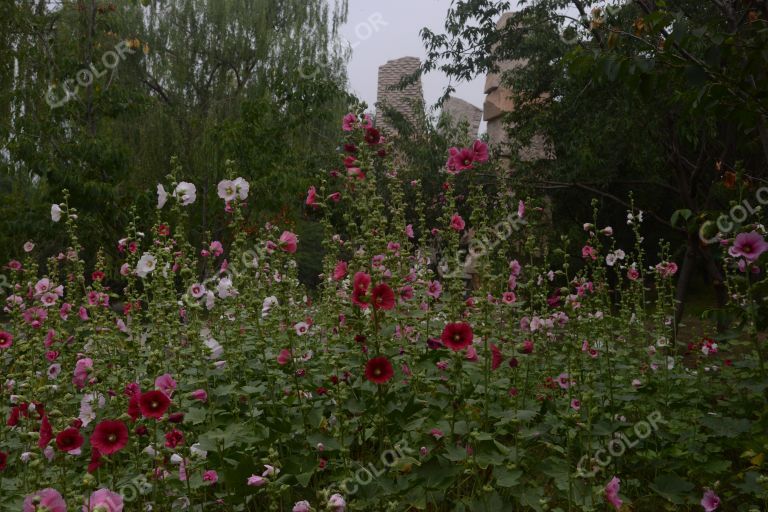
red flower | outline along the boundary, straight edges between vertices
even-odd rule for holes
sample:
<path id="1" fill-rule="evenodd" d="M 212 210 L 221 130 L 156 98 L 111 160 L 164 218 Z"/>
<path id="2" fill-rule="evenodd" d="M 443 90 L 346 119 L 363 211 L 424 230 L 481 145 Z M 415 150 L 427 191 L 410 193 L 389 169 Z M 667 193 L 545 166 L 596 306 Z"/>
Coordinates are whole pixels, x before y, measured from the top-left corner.
<path id="1" fill-rule="evenodd" d="M 43 416 L 40 428 L 39 435 L 38 447 L 42 449 L 46 447 L 53 438 L 53 432 L 49 421 L 47 415 Z"/>
<path id="2" fill-rule="evenodd" d="M 500 349 L 495 344 L 491 343 L 490 347 L 492 355 L 492 362 L 491 366 L 492 370 L 496 370 L 503 362 L 504 358 Z"/>
<path id="3" fill-rule="evenodd" d="M 395 296 L 393 291 L 386 283 L 382 283 L 373 288 L 371 296 L 371 301 L 375 309 L 392 310 L 395 305 Z"/>
<path id="4" fill-rule="evenodd" d="M 95 281 L 99 281 L 103 280 L 105 276 L 104 272 L 100 271 L 94 271 L 91 276 L 92 280 Z"/>
<path id="5" fill-rule="evenodd" d="M 134 422 L 141 416 L 141 412 L 139 402 L 140 393 L 135 393 L 130 396 L 127 413 Z"/>
<path id="6" fill-rule="evenodd" d="M 128 429 L 122 421 L 116 420 L 106 420 L 99 423 L 95 428 L 90 440 L 92 445 L 100 454 L 109 455 L 118 452 L 126 446 L 128 441 Z"/>
<path id="7" fill-rule="evenodd" d="M 145 418 L 151 418 L 160 419 L 169 407 L 171 402 L 167 395 L 161 391 L 153 390 L 141 394 L 138 400 L 141 413 Z"/>
<path id="8" fill-rule="evenodd" d="M 6 467 L 7 463 L 8 455 L 6 452 L 0 452 L 0 472 L 4 471 Z"/>
<path id="9" fill-rule="evenodd" d="M 84 439 L 77 428 L 69 427 L 59 433 L 56 437 L 56 445 L 59 450 L 65 452 L 70 452 L 78 449 L 84 444 Z"/>
<path id="10" fill-rule="evenodd" d="M 165 446 L 169 448 L 175 448 L 179 445 L 184 443 L 184 436 L 182 432 L 177 429 L 173 429 L 173 430 L 165 434 L 165 440 L 166 438 Z"/>
<path id="11" fill-rule="evenodd" d="M 92 446 L 91 459 L 87 467 L 88 473 L 94 473 L 101 465 L 101 456 L 100 451 L 93 447 Z"/>
<path id="12" fill-rule="evenodd" d="M 354 275 L 353 282 L 352 302 L 362 308 L 368 308 L 368 300 L 366 296 L 371 282 L 371 279 L 369 275 L 363 272 L 358 272 Z"/>
<path id="13" fill-rule="evenodd" d="M 364 138 L 367 143 L 371 145 L 375 145 L 380 143 L 381 138 L 380 133 L 377 129 L 373 128 L 368 128 L 365 132 Z"/>
<path id="14" fill-rule="evenodd" d="M 368 380 L 376 384 L 381 384 L 385 383 L 392 378 L 394 374 L 393 367 L 389 360 L 383 356 L 370 359 L 366 364 L 365 371 L 365 375 Z"/>
<path id="15" fill-rule="evenodd" d="M 461 321 L 460 323 L 448 323 L 442 332 L 441 339 L 444 345 L 455 351 L 461 350 L 471 345 L 473 340 L 473 333 L 470 325 Z"/>

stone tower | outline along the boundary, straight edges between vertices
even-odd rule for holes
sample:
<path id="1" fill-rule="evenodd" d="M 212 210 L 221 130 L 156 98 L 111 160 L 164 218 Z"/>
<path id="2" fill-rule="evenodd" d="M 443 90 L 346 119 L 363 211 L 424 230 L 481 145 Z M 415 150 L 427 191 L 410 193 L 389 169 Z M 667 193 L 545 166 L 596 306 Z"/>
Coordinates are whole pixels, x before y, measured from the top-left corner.
<path id="1" fill-rule="evenodd" d="M 468 102 L 458 98 L 450 97 L 443 104 L 442 114 L 450 118 L 455 123 L 467 122 L 469 126 L 468 130 L 468 134 L 471 139 L 477 137 L 483 114 L 483 110 Z"/>
<path id="2" fill-rule="evenodd" d="M 411 75 L 418 71 L 421 65 L 419 58 L 415 57 L 403 57 L 398 59 L 392 60 L 379 67 L 378 74 L 377 109 L 376 124 L 378 128 L 393 132 L 393 127 L 383 114 L 383 106 L 391 108 L 404 115 L 405 118 L 413 122 L 418 118 L 415 105 L 423 105 L 424 100 L 421 79 L 401 90 L 392 88 L 397 86 L 404 77 Z"/>

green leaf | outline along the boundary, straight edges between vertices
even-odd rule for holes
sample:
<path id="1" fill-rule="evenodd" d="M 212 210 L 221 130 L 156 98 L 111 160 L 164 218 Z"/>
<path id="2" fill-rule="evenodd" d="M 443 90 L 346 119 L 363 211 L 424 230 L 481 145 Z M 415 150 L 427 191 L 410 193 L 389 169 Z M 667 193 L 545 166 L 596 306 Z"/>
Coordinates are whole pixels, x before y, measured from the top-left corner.
<path id="1" fill-rule="evenodd" d="M 674 474 L 667 474 L 665 475 L 660 475 L 655 479 L 654 483 L 650 485 L 650 488 L 669 501 L 675 504 L 681 505 L 685 503 L 684 496 L 694 488 L 693 484 L 681 478 Z"/>

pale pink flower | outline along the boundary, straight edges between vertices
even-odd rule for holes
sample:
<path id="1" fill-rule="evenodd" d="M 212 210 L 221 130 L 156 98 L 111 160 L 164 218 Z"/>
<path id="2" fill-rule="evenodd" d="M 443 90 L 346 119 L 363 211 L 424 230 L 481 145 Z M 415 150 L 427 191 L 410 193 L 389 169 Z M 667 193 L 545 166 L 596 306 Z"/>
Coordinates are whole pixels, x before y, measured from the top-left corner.
<path id="1" fill-rule="evenodd" d="M 159 390 L 165 394 L 170 398 L 177 387 L 177 383 L 170 374 L 166 373 L 156 378 L 154 384 L 156 389 Z"/>
<path id="2" fill-rule="evenodd" d="M 733 246 L 729 248 L 728 253 L 734 257 L 742 257 L 751 262 L 757 260 L 764 252 L 768 251 L 768 245 L 763 236 L 756 231 L 746 233 L 741 233 L 736 236 Z"/>
<path id="3" fill-rule="evenodd" d="M 47 512 L 67 512 L 67 507 L 65 501 L 59 492 L 51 488 L 46 488 L 35 492 L 25 498 L 22 511 L 25 512 L 34 512 L 44 510 Z"/>
<path id="4" fill-rule="evenodd" d="M 513 292 L 509 291 L 508 292 L 504 292 L 502 295 L 502 302 L 505 304 L 511 304 L 515 302 L 516 300 L 516 296 Z"/>
<path id="5" fill-rule="evenodd" d="M 441 294 L 442 290 L 442 286 L 441 286 L 440 282 L 436 280 L 429 282 L 427 290 L 427 295 L 435 299 L 439 298 Z"/>
<path id="6" fill-rule="evenodd" d="M 411 239 L 415 237 L 413 227 L 411 224 L 408 224 L 405 229 L 405 233 L 408 238 Z"/>
<path id="7" fill-rule="evenodd" d="M 576 383 L 571 379 L 569 373 L 562 373 L 554 379 L 562 389 L 567 389 Z"/>
<path id="8" fill-rule="evenodd" d="M 344 499 L 340 494 L 336 493 L 331 496 L 328 503 L 328 507 L 334 512 L 345 512 L 346 503 Z"/>
<path id="9" fill-rule="evenodd" d="M 303 500 L 295 503 L 292 509 L 292 512 L 310 512 L 311 510 L 311 506 L 309 502 L 305 500 Z"/>
<path id="10" fill-rule="evenodd" d="M 579 411 L 581 406 L 581 404 L 580 400 L 573 398 L 570 403 L 571 408 L 575 410 L 575 411 Z"/>
<path id="11" fill-rule="evenodd" d="M 264 485 L 269 481 L 263 477 L 259 475 L 253 474 L 247 479 L 247 485 L 252 486 L 259 487 Z"/>
<path id="12" fill-rule="evenodd" d="M 47 312 L 45 309 L 38 307 L 33 307 L 24 311 L 22 315 L 25 322 L 33 328 L 37 329 L 40 328 L 47 318 Z"/>
<path id="13" fill-rule="evenodd" d="M 23 245 L 23 250 L 27 253 L 29 253 L 33 251 L 35 246 L 34 242 L 28 241 Z"/>
<path id="14" fill-rule="evenodd" d="M 308 330 L 310 326 L 305 322 L 299 322 L 294 325 L 294 329 L 297 335 L 301 336 L 307 333 Z"/>
<path id="15" fill-rule="evenodd" d="M 93 368 L 94 361 L 90 358 L 81 358 L 76 363 L 76 367 L 74 371 L 73 379 L 73 383 L 78 389 L 82 389 L 85 385 L 88 378 L 89 370 Z"/>
<path id="16" fill-rule="evenodd" d="M 102 488 L 92 493 L 88 501 L 83 505 L 82 512 L 123 512 L 124 502 L 123 498 L 120 494 L 112 492 L 108 489 Z"/>

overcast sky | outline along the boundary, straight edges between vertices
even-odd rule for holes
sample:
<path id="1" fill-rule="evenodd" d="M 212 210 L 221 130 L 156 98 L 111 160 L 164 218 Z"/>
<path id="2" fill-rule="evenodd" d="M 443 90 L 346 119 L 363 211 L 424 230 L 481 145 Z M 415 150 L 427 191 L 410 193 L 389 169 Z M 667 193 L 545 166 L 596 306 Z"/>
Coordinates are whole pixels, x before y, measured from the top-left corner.
<path id="1" fill-rule="evenodd" d="M 351 90 L 372 107 L 376 102 L 378 67 L 390 60 L 406 56 L 413 56 L 425 60 L 425 49 L 418 32 L 425 26 L 437 33 L 443 33 L 444 20 L 452 0 L 386 0 L 382 2 L 369 0 L 349 0 L 349 12 L 348 23 L 342 28 L 342 36 L 348 40 L 353 48 L 353 53 L 348 70 Z M 479 77 L 473 81 L 454 84 L 457 90 L 455 96 L 482 108 L 484 99 L 483 88 L 486 77 Z M 426 105 L 433 105 L 449 82 L 443 73 L 434 71 L 422 77 Z"/>

